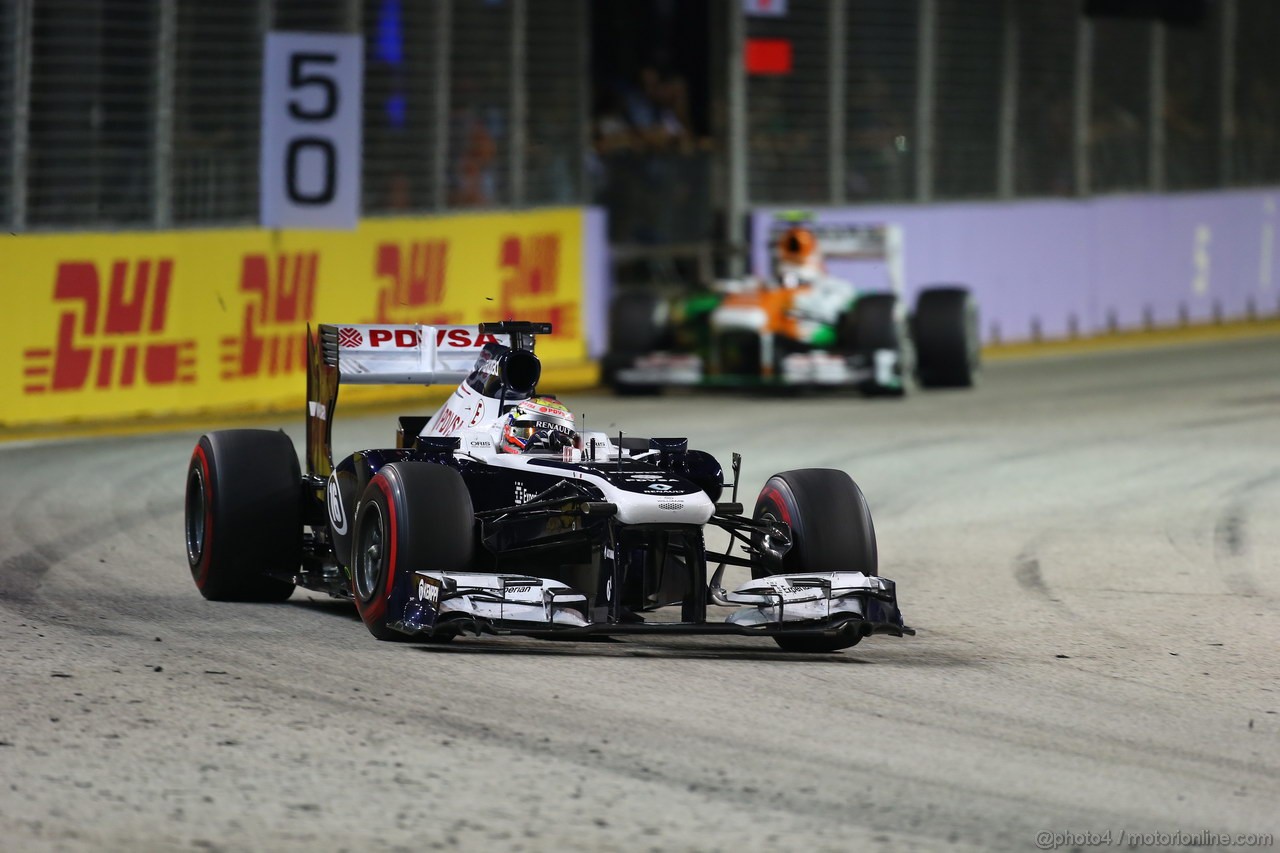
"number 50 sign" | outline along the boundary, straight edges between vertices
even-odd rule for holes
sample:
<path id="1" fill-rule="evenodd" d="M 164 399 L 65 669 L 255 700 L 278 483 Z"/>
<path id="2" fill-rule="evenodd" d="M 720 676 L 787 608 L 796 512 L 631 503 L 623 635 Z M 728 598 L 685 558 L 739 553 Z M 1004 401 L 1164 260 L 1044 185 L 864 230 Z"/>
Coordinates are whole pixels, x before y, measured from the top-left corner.
<path id="1" fill-rule="evenodd" d="M 363 59 L 360 36 L 271 32 L 266 37 L 263 84 L 260 186 L 260 221 L 267 227 L 310 227 L 350 229 L 356 227 L 360 213 L 361 137 Z"/>

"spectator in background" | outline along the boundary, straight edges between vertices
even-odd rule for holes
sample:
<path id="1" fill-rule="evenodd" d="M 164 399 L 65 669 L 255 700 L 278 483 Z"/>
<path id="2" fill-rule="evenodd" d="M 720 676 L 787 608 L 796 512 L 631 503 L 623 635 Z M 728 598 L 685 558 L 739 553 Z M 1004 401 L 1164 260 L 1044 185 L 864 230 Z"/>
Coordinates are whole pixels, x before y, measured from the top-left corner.
<path id="1" fill-rule="evenodd" d="M 474 81 L 463 80 L 459 89 L 462 96 L 457 99 L 450 130 L 450 151 L 456 152 L 452 171 L 449 197 L 450 205 L 458 207 L 482 207 L 498 203 L 499 197 L 497 182 L 498 141 L 504 129 L 501 114 L 494 108 L 487 108 L 479 102 Z"/>

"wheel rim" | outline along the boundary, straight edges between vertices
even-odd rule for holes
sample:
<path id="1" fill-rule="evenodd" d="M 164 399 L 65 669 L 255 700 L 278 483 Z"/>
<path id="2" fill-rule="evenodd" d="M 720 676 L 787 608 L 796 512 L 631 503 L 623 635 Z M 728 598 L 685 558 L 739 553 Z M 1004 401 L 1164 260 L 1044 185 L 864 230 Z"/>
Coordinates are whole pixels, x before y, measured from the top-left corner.
<path id="1" fill-rule="evenodd" d="M 785 554 L 794 546 L 791 538 L 782 538 L 766 533 L 761 533 L 757 535 L 756 546 L 764 558 L 767 566 L 781 568 Z M 777 524 L 779 520 L 772 510 L 765 510 L 759 517 L 761 521 L 766 521 L 771 524 Z"/>
<path id="2" fill-rule="evenodd" d="M 186 543 L 189 562 L 193 566 L 199 563 L 205 550 L 206 530 L 205 520 L 207 507 L 203 472 L 198 465 L 192 467 L 188 478 L 186 498 Z"/>
<path id="3" fill-rule="evenodd" d="M 361 526 L 354 553 L 356 591 L 361 601 L 369 601 L 374 597 L 381 572 L 384 553 L 385 528 L 381 508 L 377 503 L 373 501 L 366 512 L 366 520 Z"/>

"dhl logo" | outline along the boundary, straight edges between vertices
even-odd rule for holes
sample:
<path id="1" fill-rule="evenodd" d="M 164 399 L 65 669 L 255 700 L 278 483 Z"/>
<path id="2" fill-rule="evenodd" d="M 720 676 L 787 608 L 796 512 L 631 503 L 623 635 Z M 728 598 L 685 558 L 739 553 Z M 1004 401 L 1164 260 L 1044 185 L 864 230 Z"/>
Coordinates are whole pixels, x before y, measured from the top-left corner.
<path id="1" fill-rule="evenodd" d="M 453 325 L 462 322 L 462 311 L 444 311 L 441 307 L 445 297 L 449 240 L 416 240 L 405 243 L 385 242 L 377 246 L 375 256 L 375 276 L 386 283 L 378 290 L 375 316 L 367 322 L 374 324 L 420 323 L 430 325 Z"/>
<path id="2" fill-rule="evenodd" d="M 262 254 L 250 254 L 243 257 L 240 291 L 250 296 L 245 305 L 241 334 L 222 338 L 222 379 L 241 379 L 303 371 L 306 366 L 306 326 L 313 318 L 317 283 L 318 253 L 314 252 L 282 253 L 273 257 Z"/>
<path id="3" fill-rule="evenodd" d="M 552 322 L 554 336 L 573 336 L 577 335 L 578 307 L 574 300 L 553 302 L 558 291 L 560 264 L 560 236 L 553 233 L 526 236 L 508 235 L 501 241 L 498 263 L 504 274 L 497 309 L 490 312 L 492 319 L 517 318 Z"/>
<path id="4" fill-rule="evenodd" d="M 66 308 L 59 317 L 54 347 L 25 350 L 25 394 L 82 390 L 90 386 L 100 389 L 126 389 L 139 384 L 157 386 L 194 383 L 196 341 L 164 338 L 174 263 L 171 258 L 145 259 L 135 261 L 121 260 L 112 262 L 105 294 L 97 265 L 86 260 L 59 263 L 53 290 L 53 303 Z"/>

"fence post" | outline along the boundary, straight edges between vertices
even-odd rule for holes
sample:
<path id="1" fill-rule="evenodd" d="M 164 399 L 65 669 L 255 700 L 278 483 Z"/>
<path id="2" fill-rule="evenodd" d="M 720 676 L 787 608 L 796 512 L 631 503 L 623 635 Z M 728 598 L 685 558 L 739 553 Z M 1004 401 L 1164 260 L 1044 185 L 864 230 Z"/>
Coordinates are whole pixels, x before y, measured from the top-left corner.
<path id="1" fill-rule="evenodd" d="M 1090 158 L 1091 87 L 1093 43 L 1093 23 L 1081 13 L 1076 29 L 1073 106 L 1073 149 L 1075 192 L 1078 197 L 1088 195 L 1091 190 Z"/>
<path id="2" fill-rule="evenodd" d="M 828 41 L 829 80 L 828 93 L 828 136 L 829 142 L 828 171 L 830 191 L 830 202 L 835 205 L 844 204 L 846 194 L 845 156 L 846 138 L 846 84 L 845 47 L 847 12 L 847 0 L 829 0 Z"/>
<path id="3" fill-rule="evenodd" d="M 13 130 L 10 169 L 10 230 L 15 233 L 25 230 L 27 217 L 27 173 L 30 106 L 30 93 L 34 0 L 16 0 L 12 22 L 12 78 Z"/>
<path id="4" fill-rule="evenodd" d="M 173 148 L 176 45 L 176 0 L 159 0 L 157 11 L 157 37 L 154 60 L 155 64 L 154 105 L 152 200 L 152 226 L 158 230 L 171 227 L 173 215 Z"/>
<path id="5" fill-rule="evenodd" d="M 591 205 L 596 202 L 592 190 L 589 155 L 593 148 L 592 112 L 594 108 L 592 97 L 589 8 L 584 2 L 576 5 L 575 31 L 577 35 L 579 85 L 578 89 L 579 143 L 577 171 L 579 176 L 578 193 L 578 204 Z"/>
<path id="6" fill-rule="evenodd" d="M 937 4 L 936 0 L 918 0 L 919 15 L 917 37 L 916 150 L 916 200 L 920 202 L 930 201 L 933 195 L 934 115 L 936 88 Z"/>
<path id="7" fill-rule="evenodd" d="M 741 253 L 735 250 L 741 247 L 749 201 L 747 176 L 748 164 L 745 65 L 744 61 L 745 17 L 741 3 L 730 0 L 728 5 L 727 72 L 727 99 L 728 105 L 727 128 L 728 141 L 727 152 L 728 184 L 725 231 L 729 245 L 728 272 L 730 276 L 741 276 L 748 267 Z"/>
<path id="8" fill-rule="evenodd" d="M 451 102 L 450 94 L 451 56 L 452 0 L 436 0 L 436 13 L 434 55 L 434 94 L 435 116 L 432 132 L 432 170 L 434 194 L 433 206 L 438 210 L 444 210 L 448 205 L 449 189 L 448 176 L 449 140 Z"/>
<path id="9" fill-rule="evenodd" d="M 1004 15 L 1001 60 L 1002 64 L 997 155 L 997 193 L 1000 198 L 1011 198 L 1015 191 L 1015 154 L 1018 101 L 1020 29 L 1017 0 L 1004 0 Z"/>
<path id="10" fill-rule="evenodd" d="M 1219 110 L 1217 134 L 1218 138 L 1218 181 L 1222 187 L 1231 185 L 1234 178 L 1233 159 L 1233 150 L 1236 138 L 1236 114 L 1234 96 L 1236 78 L 1237 0 L 1221 0 L 1219 75 Z"/>
<path id="11" fill-rule="evenodd" d="M 525 203 L 526 178 L 525 173 L 527 137 L 527 93 L 526 88 L 527 0 L 512 0 L 510 88 L 511 92 L 509 170 L 510 197 L 507 202 L 513 207 L 522 207 Z"/>
<path id="12" fill-rule="evenodd" d="M 1149 124 L 1148 147 L 1148 188 L 1155 193 L 1165 189 L 1165 175 L 1166 133 L 1164 111 L 1166 94 L 1165 85 L 1166 30 L 1163 21 L 1155 20 L 1149 25 L 1150 51 L 1149 66 L 1148 119 Z"/>

